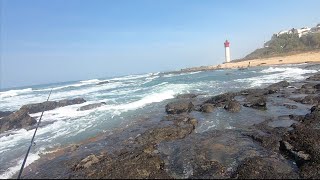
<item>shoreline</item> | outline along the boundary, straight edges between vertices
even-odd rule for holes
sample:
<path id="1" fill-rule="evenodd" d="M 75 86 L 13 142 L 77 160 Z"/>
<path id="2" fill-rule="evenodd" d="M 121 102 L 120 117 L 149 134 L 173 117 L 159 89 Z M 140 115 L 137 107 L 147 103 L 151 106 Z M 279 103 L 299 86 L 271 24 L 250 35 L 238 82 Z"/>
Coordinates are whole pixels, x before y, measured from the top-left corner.
<path id="1" fill-rule="evenodd" d="M 310 101 L 319 97 L 319 92 L 314 84 L 320 83 L 320 77 L 314 79 L 304 80 L 291 83 L 283 82 L 272 84 L 266 88 L 256 89 L 246 89 L 239 92 L 222 94 L 212 97 L 203 99 L 196 97 L 188 97 L 183 100 L 191 103 L 195 106 L 190 109 L 189 103 L 171 104 L 173 111 L 167 108 L 167 115 L 161 118 L 160 122 L 143 122 L 136 124 L 134 128 L 125 130 L 125 136 L 120 133 L 110 137 L 108 136 L 92 141 L 90 140 L 65 152 L 58 153 L 57 158 L 53 156 L 51 160 L 33 164 L 32 169 L 28 168 L 24 177 L 31 178 L 51 177 L 68 178 L 209 178 L 260 178 L 264 177 L 273 178 L 301 178 L 319 177 L 316 172 L 318 167 L 309 166 L 309 162 L 316 162 L 318 156 L 306 147 L 298 147 L 300 143 L 310 143 L 310 137 L 312 149 L 317 143 L 318 131 L 308 124 L 317 125 L 312 113 L 318 113 L 319 101 Z M 198 123 L 203 123 L 199 117 L 212 113 L 214 111 L 246 114 L 248 111 L 248 117 L 261 119 L 253 124 L 246 124 L 243 128 L 216 130 L 200 133 L 195 133 Z M 305 131 L 310 132 L 306 140 L 298 139 L 299 143 L 290 141 L 292 137 L 296 138 L 297 134 L 303 136 Z M 277 118 L 273 119 L 272 109 L 283 109 L 293 114 L 280 113 L 276 111 Z M 185 167 L 186 163 L 191 165 L 192 173 L 180 170 Z M 187 163 L 181 157 L 191 157 Z M 109 147 L 101 148 L 101 144 L 116 147 Z M 175 109 L 185 111 L 181 115 Z M 180 101 L 178 97 L 171 102 Z M 299 157 L 295 159 L 290 159 L 295 155 Z M 60 163 L 63 167 L 54 167 Z M 299 100 L 295 95 L 302 95 Z M 306 98 L 314 95 L 316 98 Z M 291 160 L 297 164 L 290 164 Z M 267 117 L 261 114 L 268 113 Z M 261 170 L 257 173 L 256 167 Z M 236 159 L 235 163 L 230 161 Z M 127 170 L 127 174 L 122 173 Z M 314 118 L 310 120 L 310 116 Z"/>
<path id="2" fill-rule="evenodd" d="M 209 66 L 205 66 L 186 68 L 179 71 L 174 71 L 172 72 L 178 73 L 200 71 L 214 70 L 223 69 L 231 69 L 244 68 L 260 66 L 282 65 L 291 64 L 312 63 L 320 63 L 320 52 L 318 51 L 311 51 L 313 52 L 298 53 L 298 54 L 278 56 L 276 57 L 264 58 L 248 60 L 237 62 L 232 62 Z"/>

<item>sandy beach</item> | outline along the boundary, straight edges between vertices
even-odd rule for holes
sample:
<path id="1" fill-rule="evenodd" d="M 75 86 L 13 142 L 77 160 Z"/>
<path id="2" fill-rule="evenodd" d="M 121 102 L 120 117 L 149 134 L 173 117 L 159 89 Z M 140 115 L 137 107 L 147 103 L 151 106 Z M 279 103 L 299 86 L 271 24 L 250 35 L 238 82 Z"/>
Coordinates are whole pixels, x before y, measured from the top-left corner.
<path id="1" fill-rule="evenodd" d="M 247 68 L 250 64 L 250 67 L 261 66 L 279 65 L 288 64 L 312 63 L 319 62 L 320 62 L 320 54 L 319 50 L 314 52 L 310 52 L 295 54 L 294 55 L 280 56 L 268 58 L 264 58 L 248 60 L 239 62 L 235 62 L 225 63 L 217 65 L 209 66 L 194 67 L 192 68 L 183 69 L 180 71 L 196 71 L 203 70 L 224 69 L 245 68 Z"/>

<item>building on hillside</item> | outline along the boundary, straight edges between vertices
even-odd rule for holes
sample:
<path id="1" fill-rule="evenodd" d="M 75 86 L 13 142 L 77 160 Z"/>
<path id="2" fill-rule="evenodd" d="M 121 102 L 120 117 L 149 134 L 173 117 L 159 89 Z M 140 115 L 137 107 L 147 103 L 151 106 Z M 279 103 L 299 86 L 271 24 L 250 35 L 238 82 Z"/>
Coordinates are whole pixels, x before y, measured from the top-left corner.
<path id="1" fill-rule="evenodd" d="M 285 30 L 278 32 L 280 33 L 274 34 L 278 37 L 283 34 L 298 34 L 299 38 L 304 35 L 308 34 L 311 30 L 311 28 L 305 27 L 298 29 L 293 28 L 289 30 Z"/>

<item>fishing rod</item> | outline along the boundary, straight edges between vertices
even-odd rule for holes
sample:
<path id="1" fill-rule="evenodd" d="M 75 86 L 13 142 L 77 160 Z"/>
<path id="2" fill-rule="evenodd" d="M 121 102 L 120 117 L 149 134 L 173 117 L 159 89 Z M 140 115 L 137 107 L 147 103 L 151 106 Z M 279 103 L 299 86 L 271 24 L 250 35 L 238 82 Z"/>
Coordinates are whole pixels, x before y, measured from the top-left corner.
<path id="1" fill-rule="evenodd" d="M 37 124 L 37 126 L 34 133 L 32 138 L 31 141 L 30 145 L 27 152 L 21 167 L 18 177 L 18 179 L 20 179 L 25 165 L 28 155 L 32 146 L 33 145 L 35 136 L 40 123 L 45 110 L 44 106 L 43 109 L 43 111 L 42 112 L 39 120 Z M 51 90 L 48 97 L 46 102 L 48 102 L 52 92 L 52 88 Z"/>

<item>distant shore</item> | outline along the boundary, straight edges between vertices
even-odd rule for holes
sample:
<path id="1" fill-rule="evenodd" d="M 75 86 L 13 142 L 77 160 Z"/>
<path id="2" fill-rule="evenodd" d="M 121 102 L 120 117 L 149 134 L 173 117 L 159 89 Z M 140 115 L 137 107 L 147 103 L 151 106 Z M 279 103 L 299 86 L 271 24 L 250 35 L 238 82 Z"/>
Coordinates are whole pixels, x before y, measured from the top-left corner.
<path id="1" fill-rule="evenodd" d="M 313 63 L 320 62 L 320 51 L 313 51 L 315 52 L 310 52 L 302 53 L 291 55 L 266 58 L 248 60 L 237 62 L 232 62 L 220 64 L 219 65 L 207 66 L 195 67 L 191 68 L 181 69 L 180 72 L 204 71 L 206 70 L 225 69 L 248 68 L 246 67 L 265 66 L 275 65 L 290 64 L 311 63 Z"/>

